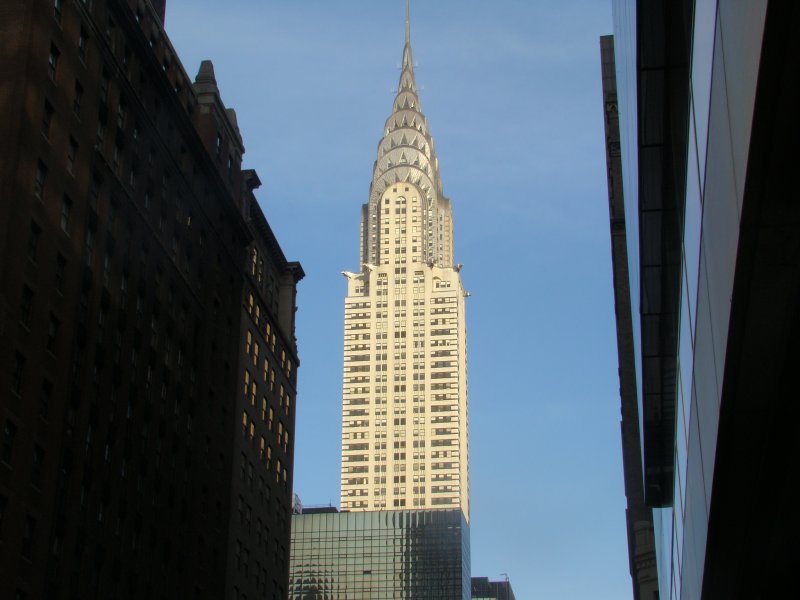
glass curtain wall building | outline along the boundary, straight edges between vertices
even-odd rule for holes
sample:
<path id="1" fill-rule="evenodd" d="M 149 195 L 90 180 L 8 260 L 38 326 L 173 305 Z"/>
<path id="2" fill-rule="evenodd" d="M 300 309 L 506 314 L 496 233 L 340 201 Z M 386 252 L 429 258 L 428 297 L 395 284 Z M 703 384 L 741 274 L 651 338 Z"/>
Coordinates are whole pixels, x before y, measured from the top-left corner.
<path id="1" fill-rule="evenodd" d="M 792 175 L 800 133 L 796 30 L 800 17 L 796 2 L 711 0 L 665 2 L 614 1 L 617 76 L 636 371 L 642 435 L 645 501 L 653 510 L 660 598 L 748 598 L 780 596 L 799 563 L 794 545 L 800 526 L 789 487 L 800 453 L 794 426 L 798 416 L 794 375 L 799 357 L 795 341 L 800 333 L 800 211 Z"/>
<path id="2" fill-rule="evenodd" d="M 470 588 L 470 554 L 468 526 L 460 509 L 429 511 L 325 512 L 310 511 L 293 517 L 289 598 L 308 600 L 347 598 L 351 600 L 394 599 L 468 600 Z"/>

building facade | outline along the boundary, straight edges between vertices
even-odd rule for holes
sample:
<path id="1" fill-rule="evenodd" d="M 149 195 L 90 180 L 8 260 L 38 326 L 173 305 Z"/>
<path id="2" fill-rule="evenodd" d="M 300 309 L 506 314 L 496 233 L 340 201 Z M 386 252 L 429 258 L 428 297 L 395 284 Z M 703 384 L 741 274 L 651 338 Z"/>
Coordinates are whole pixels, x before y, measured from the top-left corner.
<path id="1" fill-rule="evenodd" d="M 614 290 L 621 405 L 621 434 L 624 482 L 626 501 L 626 519 L 630 568 L 634 600 L 650 600 L 658 589 L 652 510 L 645 504 L 642 470 L 642 457 L 632 318 L 621 154 L 613 36 L 602 36 L 600 43 L 606 142 L 606 155 L 608 182 L 612 269 Z"/>
<path id="2" fill-rule="evenodd" d="M 507 578 L 502 581 L 491 581 L 486 577 L 471 577 L 471 596 L 472 600 L 516 600 L 510 583 Z"/>
<path id="3" fill-rule="evenodd" d="M 342 273 L 349 279 L 345 308 L 341 499 L 342 510 L 364 510 L 461 508 L 469 520 L 468 425 L 465 296 L 459 273 L 462 265 L 454 263 L 452 207 L 443 193 L 433 141 L 419 103 L 414 73 L 408 19 L 398 92 L 379 144 L 368 201 L 361 209 L 360 271 Z"/>
<path id="4" fill-rule="evenodd" d="M 800 50 L 795 32 L 800 16 L 797 3 L 761 0 L 752 2 L 684 0 L 670 4 L 618 0 L 614 2 L 616 62 L 635 364 L 642 430 L 644 499 L 653 512 L 660 597 L 666 599 L 780 597 L 794 587 L 800 522 L 790 488 L 800 451 L 794 430 L 798 415 L 794 373 L 798 362 L 797 339 L 800 314 L 800 206 L 790 191 L 800 127 L 796 107 L 800 98 L 800 83 L 796 65 Z"/>
<path id="5" fill-rule="evenodd" d="M 306 509 L 305 513 L 292 517 L 292 559 L 290 583 L 290 598 L 308 600 L 330 600 L 342 598 L 357 600 L 422 599 L 439 600 L 469 600 L 470 574 L 469 528 L 460 509 L 438 510 L 395 510 L 360 512 L 336 512 L 326 508 L 319 512 Z"/>
<path id="6" fill-rule="evenodd" d="M 0 64 L 5 75 L 0 106 L 0 436 L 0 598 L 237 598 L 241 595 L 284 595 L 287 585 L 293 415 L 297 360 L 293 330 L 294 284 L 303 274 L 298 264 L 286 262 L 252 196 L 256 174 L 240 169 L 244 148 L 234 113 L 222 105 L 210 62 L 203 64 L 194 82 L 184 70 L 163 28 L 165 2 L 137 0 L 45 0 L 3 3 L 0 9 Z M 247 330 L 259 344 L 260 354 L 247 347 Z M 245 409 L 257 425 L 240 426 Z M 242 388 L 248 369 L 257 387 Z M 257 270 L 251 269 L 254 248 L 258 250 Z M 271 446 L 272 462 L 263 457 Z"/>

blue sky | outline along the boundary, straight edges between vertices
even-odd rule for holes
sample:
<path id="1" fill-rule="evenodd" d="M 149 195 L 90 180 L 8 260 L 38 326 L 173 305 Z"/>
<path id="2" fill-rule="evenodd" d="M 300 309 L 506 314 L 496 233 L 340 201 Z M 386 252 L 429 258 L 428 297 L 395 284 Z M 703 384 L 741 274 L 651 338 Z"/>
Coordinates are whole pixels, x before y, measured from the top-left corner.
<path id="1" fill-rule="evenodd" d="M 454 206 L 456 260 L 465 264 L 462 277 L 469 292 L 468 313 L 473 574 L 497 578 L 507 572 L 518 598 L 615 600 L 630 597 L 619 430 L 619 406 L 609 242 L 598 37 L 611 31 L 611 3 L 601 0 L 542 1 L 538 0 L 412 2 L 412 40 L 422 106 L 436 143 L 444 189 Z M 295 490 L 307 504 L 338 503 L 344 282 L 340 270 L 357 270 L 359 210 L 366 198 L 378 142 L 391 108 L 403 43 L 404 3 L 400 0 L 168 0 L 166 26 L 187 71 L 193 77 L 202 59 L 213 60 L 224 103 L 236 110 L 246 149 L 244 165 L 257 170 L 264 185 L 256 194 L 289 260 L 301 260 L 307 275 L 300 285 L 297 331 L 301 361 L 296 434 Z"/>

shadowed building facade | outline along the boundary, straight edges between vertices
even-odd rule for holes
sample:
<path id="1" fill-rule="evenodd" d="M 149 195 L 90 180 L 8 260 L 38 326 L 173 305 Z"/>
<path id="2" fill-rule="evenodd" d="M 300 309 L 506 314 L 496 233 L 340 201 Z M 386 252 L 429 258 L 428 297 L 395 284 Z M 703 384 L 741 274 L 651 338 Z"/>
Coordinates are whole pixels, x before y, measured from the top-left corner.
<path id="1" fill-rule="evenodd" d="M 4 74 L 0 106 L 0 553 L 0 598 L 230 598 L 284 595 L 288 579 L 289 522 L 297 356 L 294 335 L 295 284 L 302 276 L 300 265 L 286 261 L 252 193 L 259 183 L 255 172 L 240 170 L 244 147 L 233 111 L 222 104 L 210 62 L 204 62 L 194 82 L 186 74 L 163 28 L 165 2 L 138 0 L 4 1 L 0 7 L 0 69 Z"/>
<path id="2" fill-rule="evenodd" d="M 800 204 L 796 199 L 796 148 L 800 133 L 800 74 L 798 70 L 800 5 L 785 1 L 688 0 L 659 2 L 614 1 L 616 69 L 634 353 L 642 443 L 644 502 L 652 509 L 660 598 L 665 599 L 781 598 L 796 587 L 800 527 L 793 481 L 800 455 L 795 426 L 800 418 L 796 387 L 800 316 Z"/>

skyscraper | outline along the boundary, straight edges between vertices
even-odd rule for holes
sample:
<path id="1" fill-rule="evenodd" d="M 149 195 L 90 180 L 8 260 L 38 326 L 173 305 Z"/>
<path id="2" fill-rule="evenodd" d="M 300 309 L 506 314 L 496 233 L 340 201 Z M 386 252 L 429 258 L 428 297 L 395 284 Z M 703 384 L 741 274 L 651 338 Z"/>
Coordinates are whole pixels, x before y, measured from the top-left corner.
<path id="1" fill-rule="evenodd" d="M 290 599 L 359 597 L 365 599 L 436 598 L 440 600 L 468 600 L 470 596 L 470 562 L 468 512 L 466 349 L 463 291 L 459 275 L 460 265 L 453 265 L 451 206 L 443 194 L 432 139 L 420 109 L 413 69 L 407 4 L 405 42 L 399 88 L 378 149 L 368 202 L 362 207 L 361 272 L 344 272 L 349 287 L 345 305 L 341 512 L 312 509 L 293 515 L 289 591 Z"/>
<path id="2" fill-rule="evenodd" d="M 469 519 L 466 337 L 463 289 L 459 273 L 461 265 L 454 263 L 452 210 L 450 200 L 443 193 L 436 154 L 426 119 L 421 110 L 414 73 L 407 6 L 402 68 L 397 94 L 380 142 L 368 199 L 361 212 L 360 272 L 343 272 L 349 281 L 345 308 L 341 504 L 342 510 L 356 510 L 461 508 Z"/>

